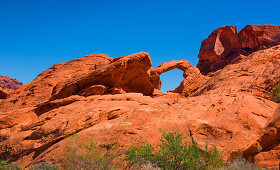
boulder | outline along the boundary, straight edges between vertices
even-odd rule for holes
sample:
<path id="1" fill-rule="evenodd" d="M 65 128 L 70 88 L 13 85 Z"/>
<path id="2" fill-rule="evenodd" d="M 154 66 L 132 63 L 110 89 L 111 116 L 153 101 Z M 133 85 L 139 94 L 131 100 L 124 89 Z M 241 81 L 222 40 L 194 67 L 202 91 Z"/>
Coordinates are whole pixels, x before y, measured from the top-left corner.
<path id="1" fill-rule="evenodd" d="M 147 71 L 152 65 L 150 57 L 148 53 L 141 52 L 134 54 L 120 57 L 113 59 L 111 63 L 104 66 L 104 67 L 97 69 L 82 77 L 75 79 L 70 79 L 72 80 L 62 82 L 56 85 L 52 94 L 51 100 L 63 98 L 73 95 L 78 94 L 84 89 L 90 86 L 95 85 L 103 85 L 110 89 L 114 87 L 116 88 L 120 88 L 127 92 L 137 92 L 142 93 L 145 95 L 152 95 L 154 88 L 153 84 L 150 82 L 149 77 Z"/>

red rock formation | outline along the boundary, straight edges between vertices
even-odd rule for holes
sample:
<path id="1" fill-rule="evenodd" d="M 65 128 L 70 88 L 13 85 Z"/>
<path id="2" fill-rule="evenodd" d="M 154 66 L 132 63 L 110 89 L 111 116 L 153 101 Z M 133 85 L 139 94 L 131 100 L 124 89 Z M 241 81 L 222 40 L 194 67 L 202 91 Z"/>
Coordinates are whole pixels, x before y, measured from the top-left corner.
<path id="1" fill-rule="evenodd" d="M 229 63 L 235 58 L 239 55 L 239 51 L 241 47 L 237 31 L 237 28 L 233 26 L 224 26 L 226 27 L 221 27 L 213 31 L 211 35 L 206 39 L 202 42 L 198 57 L 199 57 L 199 61 L 197 65 L 202 74 L 205 74 L 212 71 L 215 71 L 222 68 Z"/>
<path id="2" fill-rule="evenodd" d="M 0 87 L 3 88 L 11 89 L 15 89 L 22 85 L 22 83 L 20 82 L 18 82 L 18 80 L 10 78 L 6 76 L 6 77 L 0 75 Z"/>
<path id="3" fill-rule="evenodd" d="M 241 53 L 246 54 L 251 54 L 252 52 L 264 49 L 275 46 L 279 44 L 280 44 L 280 26 L 270 25 L 246 25 L 239 33 L 239 37 L 241 44 L 243 52 Z"/>
<path id="4" fill-rule="evenodd" d="M 48 101 L 52 95 L 53 90 L 56 85 L 63 82 L 67 82 L 69 80 L 76 79 L 86 75 L 96 69 L 100 68 L 109 63 L 113 60 L 112 58 L 107 55 L 101 54 L 93 54 L 77 59 L 75 59 L 65 63 L 59 63 L 54 65 L 47 70 L 38 75 L 33 81 L 20 87 L 10 94 L 9 98 L 1 103 L 0 104 L 0 112 L 23 108 L 29 106 L 34 106 L 41 103 Z"/>
<path id="5" fill-rule="evenodd" d="M 210 77 L 202 76 L 196 68 L 191 66 L 187 61 L 175 61 L 163 64 L 155 69 L 150 69 L 150 59 L 148 53 L 140 53 L 114 59 L 100 60 L 108 63 L 101 68 L 97 68 L 90 70 L 82 68 L 78 74 L 77 68 L 73 69 L 76 78 L 66 77 L 72 74 L 69 63 L 64 63 L 66 73 L 63 78 L 63 66 L 59 65 L 45 72 L 28 85 L 22 86 L 28 93 L 35 89 L 33 94 L 23 93 L 22 97 L 16 98 L 22 107 L 14 107 L 11 103 L 9 111 L 0 111 L 0 159 L 7 158 L 17 161 L 23 167 L 43 161 L 58 163 L 70 135 L 74 133 L 78 135 L 92 135 L 98 143 L 106 141 L 115 141 L 125 148 L 139 140 L 143 140 L 153 143 L 158 143 L 161 135 L 160 129 L 176 129 L 186 135 L 191 135 L 203 147 L 206 143 L 215 145 L 223 151 L 223 158 L 227 159 L 234 152 L 240 149 L 251 156 L 265 167 L 277 167 L 277 156 L 269 156 L 275 161 L 265 161 L 265 156 L 274 154 L 279 151 L 278 131 L 272 131 L 271 136 L 267 136 L 266 125 L 277 124 L 279 116 L 273 115 L 277 105 L 271 98 L 274 85 L 280 83 L 280 46 L 256 52 L 214 73 Z M 185 80 L 180 91 L 186 93 L 186 97 L 176 93 L 168 93 L 151 96 L 143 96 L 144 92 L 157 87 L 161 81 L 157 78 L 164 72 L 174 68 L 183 69 Z M 110 95 L 91 95 L 114 92 L 121 93 L 130 89 L 139 89 L 144 84 L 148 89 L 141 89 L 142 93 L 129 93 Z M 43 94 L 39 84 L 45 89 L 45 83 L 51 81 L 52 76 L 60 78 Z M 84 62 L 85 57 L 71 62 L 74 66 L 84 68 L 87 62 Z M 13 92 L 0 105 L 0 110 L 16 96 Z M 264 141 L 263 150 L 255 152 L 257 141 Z M 53 94 L 57 96 L 50 100 L 54 86 L 56 88 Z M 98 55 L 89 59 L 98 60 Z M 128 77 L 127 81 L 121 82 L 120 81 Z M 130 74 L 125 71 L 136 71 Z M 47 95 L 43 100 L 39 97 Z M 141 65 L 135 67 L 136 63 Z"/>
<path id="6" fill-rule="evenodd" d="M 224 67 L 228 64 L 232 63 L 239 59 L 239 54 L 246 55 L 246 56 L 258 50 L 264 49 L 275 46 L 280 44 L 280 26 L 268 25 L 249 25 L 245 27 L 238 33 L 236 27 L 231 26 L 221 27 L 212 32 L 210 36 L 202 42 L 199 54 L 199 61 L 197 65 L 203 75 L 220 69 Z"/>

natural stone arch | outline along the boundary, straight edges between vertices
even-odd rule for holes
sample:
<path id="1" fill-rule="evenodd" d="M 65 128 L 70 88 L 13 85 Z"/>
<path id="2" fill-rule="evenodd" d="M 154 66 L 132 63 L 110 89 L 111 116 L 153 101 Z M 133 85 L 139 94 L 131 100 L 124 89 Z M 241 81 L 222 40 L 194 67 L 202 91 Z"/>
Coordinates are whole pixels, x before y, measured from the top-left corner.
<path id="1" fill-rule="evenodd" d="M 156 89 L 160 90 L 161 86 L 161 82 L 160 77 L 161 74 L 172 70 L 174 69 L 178 69 L 182 71 L 183 71 L 183 76 L 185 79 L 185 72 L 189 69 L 187 68 L 192 67 L 188 60 L 183 60 L 173 61 L 175 60 L 169 62 L 165 62 L 155 68 L 152 68 L 148 70 L 148 74 L 150 75 L 151 82 L 153 82 Z"/>
<path id="2" fill-rule="evenodd" d="M 178 69 L 183 71 L 183 75 L 184 79 L 181 83 L 180 86 L 176 88 L 173 92 L 179 93 L 185 96 L 190 96 L 192 92 L 194 92 L 201 84 L 206 82 L 208 79 L 208 77 L 204 76 L 200 73 L 199 69 L 193 66 L 186 60 L 180 60 L 176 61 L 172 61 L 164 63 L 155 68 L 148 69 L 148 73 L 150 76 L 151 81 L 154 83 L 154 87 L 159 90 L 160 90 L 161 84 L 160 75 L 163 73 L 170 71 L 174 69 Z"/>

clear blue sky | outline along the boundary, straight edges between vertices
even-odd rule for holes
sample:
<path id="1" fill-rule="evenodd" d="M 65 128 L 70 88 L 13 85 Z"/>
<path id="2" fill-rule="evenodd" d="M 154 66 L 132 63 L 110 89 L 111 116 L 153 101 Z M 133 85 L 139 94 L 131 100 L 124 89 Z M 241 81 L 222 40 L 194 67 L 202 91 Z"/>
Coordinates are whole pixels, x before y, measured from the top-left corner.
<path id="1" fill-rule="evenodd" d="M 244 0 L 226 1 L 213 1 L 161 0 L 60 0 L 0 0 L 0 75 L 8 76 L 15 78 L 24 83 L 32 81 L 38 74 L 47 69 L 52 65 L 59 62 L 63 62 L 89 54 L 96 53 L 103 53 L 115 57 L 143 51 L 150 53 L 153 63 L 153 67 L 167 61 L 184 59 L 189 60 L 191 64 L 196 65 L 198 60 L 197 56 L 202 40 L 206 38 L 213 30 L 220 26 L 231 25 L 237 26 L 239 30 L 246 25 L 253 24 L 271 24 L 280 25 L 279 0 L 271 1 Z M 178 86 L 182 79 L 182 72 L 178 71 L 173 71 L 162 75 L 163 86 L 162 91 L 173 89 Z"/>

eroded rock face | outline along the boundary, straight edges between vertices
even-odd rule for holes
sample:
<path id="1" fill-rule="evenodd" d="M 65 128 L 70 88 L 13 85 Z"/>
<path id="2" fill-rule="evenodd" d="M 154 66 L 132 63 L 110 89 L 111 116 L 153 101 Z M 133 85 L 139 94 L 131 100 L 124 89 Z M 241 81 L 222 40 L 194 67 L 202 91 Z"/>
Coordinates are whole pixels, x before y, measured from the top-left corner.
<path id="1" fill-rule="evenodd" d="M 250 54 L 255 51 L 266 49 L 277 45 L 280 44 L 280 26 L 270 25 L 246 25 L 239 33 L 239 38 L 241 43 L 242 49 L 244 54 Z"/>
<path id="2" fill-rule="evenodd" d="M 63 98 L 73 95 L 78 94 L 84 89 L 92 85 L 103 85 L 109 88 L 113 88 L 113 87 L 122 89 L 127 92 L 137 92 L 142 93 L 145 95 L 152 95 L 154 87 L 152 83 L 150 82 L 149 77 L 147 71 L 152 65 L 150 57 L 148 53 L 140 52 L 142 53 L 131 54 L 133 55 L 124 56 L 113 59 L 111 63 L 106 65 L 103 67 L 95 70 L 84 76 L 77 79 L 71 79 L 70 81 L 62 82 L 55 87 L 52 95 L 51 100 Z"/>
<path id="3" fill-rule="evenodd" d="M 199 61 L 197 65 L 197 66 L 203 75 L 209 72 L 215 71 L 222 68 L 229 63 L 235 58 L 239 55 L 239 51 L 241 47 L 241 43 L 240 45 L 237 29 L 237 28 L 233 26 L 224 26 L 226 27 L 221 27 L 213 31 L 211 35 L 206 39 L 202 42 L 198 57 L 199 57 Z"/>
<path id="4" fill-rule="evenodd" d="M 197 66 L 200 70 L 202 74 L 206 74 L 210 72 L 213 72 L 222 68 L 229 64 L 234 62 L 240 59 L 239 55 L 241 54 L 247 56 L 253 52 L 275 46 L 280 44 L 280 26 L 270 25 L 248 25 L 242 29 L 238 34 L 237 28 L 233 26 L 229 26 L 221 27 L 213 31 L 211 35 L 206 39 L 202 42 L 199 54 L 199 61 Z"/>
<path id="5" fill-rule="evenodd" d="M 6 77 L 0 75 L 0 87 L 2 88 L 11 89 L 15 89 L 22 85 L 22 83 L 20 82 L 18 82 L 18 80 L 10 78 L 6 76 Z"/>

